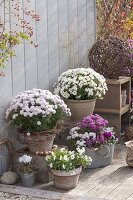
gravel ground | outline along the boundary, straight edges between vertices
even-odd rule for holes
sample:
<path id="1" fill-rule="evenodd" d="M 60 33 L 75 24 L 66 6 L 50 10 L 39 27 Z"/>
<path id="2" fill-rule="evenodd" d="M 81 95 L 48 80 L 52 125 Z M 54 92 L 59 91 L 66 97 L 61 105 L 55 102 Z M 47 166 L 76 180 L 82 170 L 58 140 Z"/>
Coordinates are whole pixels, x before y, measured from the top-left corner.
<path id="1" fill-rule="evenodd" d="M 0 192 L 0 200 L 51 200 L 49 199 L 44 199 L 32 197 L 29 196 L 17 195 L 6 193 L 4 193 Z"/>

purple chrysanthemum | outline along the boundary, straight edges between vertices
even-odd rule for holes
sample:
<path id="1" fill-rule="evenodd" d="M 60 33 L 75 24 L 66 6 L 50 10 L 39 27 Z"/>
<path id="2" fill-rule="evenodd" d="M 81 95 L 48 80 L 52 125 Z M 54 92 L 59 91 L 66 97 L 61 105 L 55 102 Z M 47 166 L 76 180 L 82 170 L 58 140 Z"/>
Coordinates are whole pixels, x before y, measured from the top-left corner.
<path id="1" fill-rule="evenodd" d="M 103 134 L 105 138 L 111 138 L 113 134 L 112 132 L 104 132 Z"/>
<path id="2" fill-rule="evenodd" d="M 93 115 L 94 114 L 84 117 L 81 123 L 81 127 L 84 128 L 89 128 L 91 132 L 92 131 L 97 131 L 103 129 L 108 123 L 108 121 L 104 119 L 100 116 L 97 114 Z"/>

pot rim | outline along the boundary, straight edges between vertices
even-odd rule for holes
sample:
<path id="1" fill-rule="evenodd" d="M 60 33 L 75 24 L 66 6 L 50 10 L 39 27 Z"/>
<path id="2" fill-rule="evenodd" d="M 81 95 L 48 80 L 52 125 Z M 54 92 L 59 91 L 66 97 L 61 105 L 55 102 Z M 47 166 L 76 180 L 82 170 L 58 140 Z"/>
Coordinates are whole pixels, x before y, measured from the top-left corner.
<path id="1" fill-rule="evenodd" d="M 96 99 L 82 100 L 78 100 L 68 99 L 63 100 L 66 102 L 79 103 L 81 103 L 94 102 L 96 101 Z"/>
<path id="2" fill-rule="evenodd" d="M 35 134 L 37 135 L 32 135 L 25 137 L 27 138 L 27 142 L 32 141 L 39 142 L 40 140 L 40 142 L 44 141 L 45 143 L 45 138 L 48 137 L 51 139 L 54 139 L 56 136 L 56 134 L 41 134 L 43 135 L 39 134 Z"/>
<path id="3" fill-rule="evenodd" d="M 31 132 L 31 135 L 47 135 L 45 134 L 50 135 L 57 134 L 62 131 L 62 126 L 58 127 L 57 126 L 57 125 L 52 129 L 41 131 L 36 132 L 34 131 Z M 20 132 L 20 134 L 23 133 L 27 135 L 27 132 L 30 132 L 23 129 L 20 129 L 22 128 L 18 126 L 17 129 L 19 134 Z"/>
<path id="4" fill-rule="evenodd" d="M 102 145 L 98 147 L 86 147 L 84 148 L 88 150 L 89 149 L 91 151 L 97 151 L 99 149 L 104 147 L 105 146 L 106 147 L 107 146 L 111 147 L 109 146 L 115 146 L 115 144 L 104 144 L 106 145 Z"/>
<path id="5" fill-rule="evenodd" d="M 31 173 L 27 174 L 29 173 L 22 174 L 24 173 L 20 173 L 21 176 L 32 176 L 36 174 L 38 172 L 33 172 Z"/>
<path id="6" fill-rule="evenodd" d="M 110 143 L 108 144 L 101 145 L 98 147 L 85 147 L 85 149 L 87 149 L 94 150 L 94 151 L 105 146 L 115 146 L 115 144 L 113 142 L 112 144 Z"/>
<path id="7" fill-rule="evenodd" d="M 80 174 L 82 170 L 82 166 L 81 166 L 77 168 L 69 171 L 68 172 L 64 170 L 57 170 L 51 169 L 52 174 L 56 176 L 72 176 Z"/>

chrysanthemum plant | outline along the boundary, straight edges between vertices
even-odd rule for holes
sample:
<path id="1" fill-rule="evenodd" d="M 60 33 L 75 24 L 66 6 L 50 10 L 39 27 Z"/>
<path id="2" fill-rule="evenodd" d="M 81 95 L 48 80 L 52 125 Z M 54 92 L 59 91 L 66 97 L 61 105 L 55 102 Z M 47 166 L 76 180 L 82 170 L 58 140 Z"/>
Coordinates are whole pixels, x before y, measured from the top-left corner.
<path id="1" fill-rule="evenodd" d="M 58 123 L 66 117 L 71 115 L 70 110 L 61 98 L 57 95 L 53 95 L 50 91 L 46 90 L 36 89 L 31 89 L 33 90 L 28 90 L 20 93 L 12 99 L 6 113 L 6 119 L 7 119 L 19 127 L 22 127 L 23 130 L 28 132 L 28 136 L 30 133 L 37 132 L 41 132 L 46 131 L 52 129 L 56 127 Z"/>
<path id="2" fill-rule="evenodd" d="M 61 74 L 61 75 L 58 79 L 57 83 L 54 84 L 55 88 L 54 92 L 59 95 L 64 99 L 79 100 L 100 99 L 104 96 L 107 90 L 107 86 L 104 77 L 90 68 L 78 68 L 74 69 L 70 69 L 67 71 Z"/>
<path id="3" fill-rule="evenodd" d="M 20 157 L 19 158 L 19 165 L 20 163 L 19 172 L 22 174 L 30 174 L 34 172 L 35 172 L 36 169 L 35 168 L 33 164 L 32 163 L 32 157 L 25 154 L 26 155 L 24 155 Z"/>
<path id="4" fill-rule="evenodd" d="M 85 148 L 79 149 L 81 148 L 77 148 L 77 151 L 68 151 L 68 150 L 64 148 L 60 148 L 56 147 L 51 153 L 51 155 L 47 155 L 46 158 L 46 162 L 47 160 L 48 165 L 51 169 L 58 170 L 62 170 L 69 171 L 77 168 L 81 166 L 84 167 L 91 164 L 92 161 L 91 158 L 84 154 L 85 150 Z"/>
<path id="5" fill-rule="evenodd" d="M 98 148 L 99 147 L 102 145 L 107 144 L 115 144 L 117 140 L 115 136 L 115 131 L 114 133 L 113 127 L 108 127 L 108 121 L 104 119 L 100 116 L 97 114 L 93 114 L 86 117 L 84 117 L 80 124 L 80 127 L 75 127 L 71 129 L 69 134 L 70 134 L 67 139 L 72 141 L 75 146 L 80 148 L 85 147 L 91 148 L 92 147 Z"/>

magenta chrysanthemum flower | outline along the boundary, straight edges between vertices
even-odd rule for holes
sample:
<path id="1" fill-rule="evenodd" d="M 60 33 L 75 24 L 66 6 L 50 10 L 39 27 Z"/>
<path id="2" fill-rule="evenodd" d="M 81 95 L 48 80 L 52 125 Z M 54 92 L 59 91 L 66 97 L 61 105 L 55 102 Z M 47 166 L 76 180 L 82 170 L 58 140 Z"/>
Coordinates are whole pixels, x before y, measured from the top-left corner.
<path id="1" fill-rule="evenodd" d="M 81 127 L 84 128 L 89 128 L 91 132 L 92 131 L 97 131 L 103 129 L 108 123 L 108 121 L 104 119 L 100 116 L 97 114 L 93 115 L 94 114 L 84 117 L 81 123 Z"/>
<path id="2" fill-rule="evenodd" d="M 113 134 L 112 132 L 105 132 L 103 133 L 104 137 L 109 138 L 111 138 Z"/>
<path id="3" fill-rule="evenodd" d="M 115 134 L 113 127 L 107 127 L 108 121 L 104 119 L 100 116 L 97 114 L 92 114 L 83 118 L 83 119 L 80 124 L 80 128 L 79 126 L 77 130 L 77 127 L 72 128 L 70 132 L 70 136 L 67 137 L 75 142 L 76 140 L 76 145 L 80 147 L 90 147 L 88 148 L 94 147 L 96 148 L 100 146 L 100 145 L 109 144 L 115 144 L 116 140 L 114 133 Z"/>

